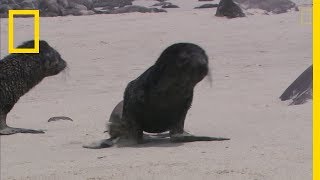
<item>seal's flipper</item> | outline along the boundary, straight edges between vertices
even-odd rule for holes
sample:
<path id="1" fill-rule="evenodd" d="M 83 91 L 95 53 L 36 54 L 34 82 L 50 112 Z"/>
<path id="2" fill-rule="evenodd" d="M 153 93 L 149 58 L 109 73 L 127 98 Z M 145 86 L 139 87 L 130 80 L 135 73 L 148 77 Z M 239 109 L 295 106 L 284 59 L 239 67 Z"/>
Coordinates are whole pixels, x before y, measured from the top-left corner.
<path id="1" fill-rule="evenodd" d="M 37 134 L 41 134 L 45 133 L 44 130 L 36 130 L 30 129 L 20 128 L 6 127 L 0 130 L 0 135 L 10 135 L 18 133 L 24 133 Z"/>
<path id="2" fill-rule="evenodd" d="M 6 121 L 7 115 L 1 115 L 0 113 L 0 135 L 10 135 L 18 133 L 24 133 L 37 134 L 41 134 L 45 133 L 44 130 L 37 130 L 21 128 L 14 128 L 7 125 Z"/>
<path id="3" fill-rule="evenodd" d="M 91 143 L 91 144 L 81 146 L 84 148 L 93 149 L 99 149 L 112 147 L 114 144 L 115 143 L 113 139 L 109 138 L 110 139 L 105 139 L 95 142 Z"/>
<path id="4" fill-rule="evenodd" d="M 230 140 L 229 138 L 217 137 L 201 136 L 197 136 L 187 133 L 183 133 L 181 134 L 172 134 L 170 137 L 170 141 L 173 142 L 178 143 L 187 142 L 204 141 L 219 141 Z"/>

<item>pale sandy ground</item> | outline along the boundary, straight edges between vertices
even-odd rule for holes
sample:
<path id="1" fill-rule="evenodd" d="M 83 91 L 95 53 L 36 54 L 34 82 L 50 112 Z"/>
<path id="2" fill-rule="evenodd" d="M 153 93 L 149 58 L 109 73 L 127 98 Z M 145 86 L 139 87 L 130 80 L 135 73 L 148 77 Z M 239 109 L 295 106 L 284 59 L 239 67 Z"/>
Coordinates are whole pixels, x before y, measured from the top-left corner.
<path id="1" fill-rule="evenodd" d="M 46 40 L 58 50 L 69 64 L 69 71 L 46 79 L 18 102 L 8 117 L 10 126 L 40 129 L 47 129 L 46 134 L 40 135 L 19 134 L 1 137 L 1 180 L 10 179 L 48 179 L 52 180 L 83 179 L 156 179 L 259 180 L 304 180 L 311 179 L 311 108 L 312 102 L 297 106 L 287 106 L 287 102 L 280 102 L 278 97 L 295 78 L 311 64 L 312 38 L 311 26 L 300 24 L 300 12 L 295 12 L 279 15 L 256 15 L 245 18 L 229 20 L 215 17 L 213 10 L 193 10 L 191 1 L 183 10 L 172 10 L 165 14 L 141 14 L 103 15 L 80 17 L 67 17 L 41 18 L 41 38 Z M 206 79 L 196 87 L 194 101 L 186 121 L 186 129 L 194 134 L 215 136 L 230 137 L 231 141 L 219 142 L 198 142 L 183 144 L 172 144 L 168 142 L 155 142 L 144 146 L 95 150 L 83 149 L 83 144 L 104 138 L 105 124 L 114 106 L 121 98 L 126 84 L 152 65 L 163 49 L 172 44 L 180 41 L 197 43 L 206 50 L 210 58 L 213 77 L 212 88 Z M 31 38 L 32 19 L 16 19 L 17 44 Z M 1 58 L 7 53 L 7 21 L 1 18 Z M 47 122 L 49 117 L 63 115 L 71 117 L 74 121 Z M 172 2 L 181 6 L 181 0 Z"/>

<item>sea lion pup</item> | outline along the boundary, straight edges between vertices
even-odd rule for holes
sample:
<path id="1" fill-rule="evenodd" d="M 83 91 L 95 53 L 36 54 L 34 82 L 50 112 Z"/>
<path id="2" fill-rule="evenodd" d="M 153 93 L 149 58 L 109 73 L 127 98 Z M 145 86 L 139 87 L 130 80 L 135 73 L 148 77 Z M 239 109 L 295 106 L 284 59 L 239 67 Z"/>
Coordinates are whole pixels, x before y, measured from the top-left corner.
<path id="1" fill-rule="evenodd" d="M 33 53 L 11 54 L 0 60 L 0 135 L 8 135 L 18 133 L 31 133 L 35 134 L 40 133 L 45 133 L 41 130 L 37 130 L 18 128 L 9 127 L 6 122 L 7 115 L 20 98 L 22 96 L 39 83 L 46 77 L 55 75 L 64 70 L 67 65 L 65 61 L 61 58 L 60 54 L 45 41 L 41 40 L 39 43 L 39 53 Z M 23 43 L 22 45 L 18 46 L 18 48 L 34 48 L 34 41 L 32 40 Z"/>
<path id="2" fill-rule="evenodd" d="M 123 108 L 121 111 L 121 101 L 117 106 L 111 115 L 110 120 L 113 119 L 108 125 L 109 129 L 110 138 L 82 147 L 89 148 L 102 148 L 112 146 L 119 138 L 129 139 L 136 143 L 143 143 L 143 132 L 154 133 L 160 133 L 169 131 L 170 140 L 173 142 L 213 141 L 229 140 L 228 138 L 197 136 L 192 135 L 184 131 L 184 124 L 187 113 L 192 104 L 194 87 L 208 74 L 209 67 L 208 64 L 208 58 L 204 50 L 197 45 L 189 43 L 178 43 L 170 46 L 162 53 L 154 65 L 152 66 L 136 79 L 130 82 L 127 86 L 124 93 Z"/>

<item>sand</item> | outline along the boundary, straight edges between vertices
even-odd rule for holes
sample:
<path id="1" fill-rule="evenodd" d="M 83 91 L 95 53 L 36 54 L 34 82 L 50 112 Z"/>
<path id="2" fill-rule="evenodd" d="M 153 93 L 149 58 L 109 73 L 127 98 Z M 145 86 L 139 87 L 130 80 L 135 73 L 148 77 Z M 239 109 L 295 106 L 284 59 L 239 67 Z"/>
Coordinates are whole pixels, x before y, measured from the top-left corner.
<path id="1" fill-rule="evenodd" d="M 12 126 L 48 130 L 45 134 L 38 135 L 22 134 L 1 137 L 1 180 L 11 179 L 47 179 L 58 180 L 73 179 L 77 180 L 88 179 L 92 180 L 111 179 L 157 179 L 254 180 L 292 180 L 311 179 L 312 145 L 311 137 L 312 119 L 312 102 L 296 106 L 287 106 L 288 102 L 281 102 L 278 98 L 291 82 L 311 64 L 312 54 L 312 26 L 300 23 L 300 11 L 277 15 L 253 15 L 246 18 L 228 19 L 215 17 L 213 9 L 197 10 L 191 9 L 200 4 L 190 0 L 184 4 L 180 1 L 171 1 L 182 9 L 171 10 L 167 13 L 151 14 L 134 13 L 130 14 L 56 17 L 52 18 L 41 18 L 41 39 L 46 40 L 57 49 L 69 64 L 69 70 L 57 76 L 48 78 L 20 99 L 8 116 L 8 124 Z M 135 78 L 153 64 L 164 48 L 176 42 L 192 42 L 201 46 L 207 51 L 213 76 L 212 87 L 206 79 L 196 86 L 193 105 L 187 116 L 185 128 L 189 132 L 199 135 L 230 137 L 231 141 L 217 142 L 199 142 L 180 144 L 172 144 L 167 141 L 156 142 L 140 146 L 94 150 L 81 148 L 84 144 L 107 137 L 103 132 L 110 113 L 115 105 L 120 101 L 127 83 Z M 16 44 L 32 38 L 32 19 L 16 19 Z M 7 19 L 1 19 L 1 59 L 7 54 Z M 70 116 L 75 121 L 46 122 L 51 116 Z"/>

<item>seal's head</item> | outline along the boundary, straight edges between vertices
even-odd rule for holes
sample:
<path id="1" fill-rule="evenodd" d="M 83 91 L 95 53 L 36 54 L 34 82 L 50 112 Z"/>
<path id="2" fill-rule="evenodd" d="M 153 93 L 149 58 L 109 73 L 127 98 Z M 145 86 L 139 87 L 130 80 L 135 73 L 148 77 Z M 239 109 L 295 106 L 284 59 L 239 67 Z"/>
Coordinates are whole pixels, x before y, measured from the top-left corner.
<path id="1" fill-rule="evenodd" d="M 175 84 L 178 83 L 193 87 L 205 77 L 208 73 L 209 68 L 208 63 L 208 58 L 205 52 L 202 48 L 197 45 L 190 43 L 178 43 L 170 46 L 164 50 L 155 64 L 155 67 L 159 68 L 161 72 L 161 79 L 169 83 L 171 82 Z"/>
<path id="2" fill-rule="evenodd" d="M 36 56 L 39 58 L 32 58 L 32 60 L 40 61 L 42 65 L 40 66 L 42 67 L 44 71 L 46 76 L 52 76 L 57 74 L 64 70 L 67 66 L 67 62 L 62 59 L 60 54 L 44 40 L 40 40 L 39 43 L 39 53 L 23 54 L 26 56 Z M 17 47 L 19 48 L 34 48 L 34 42 L 35 41 L 32 40 L 25 42 L 21 45 Z"/>

